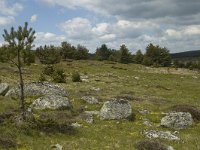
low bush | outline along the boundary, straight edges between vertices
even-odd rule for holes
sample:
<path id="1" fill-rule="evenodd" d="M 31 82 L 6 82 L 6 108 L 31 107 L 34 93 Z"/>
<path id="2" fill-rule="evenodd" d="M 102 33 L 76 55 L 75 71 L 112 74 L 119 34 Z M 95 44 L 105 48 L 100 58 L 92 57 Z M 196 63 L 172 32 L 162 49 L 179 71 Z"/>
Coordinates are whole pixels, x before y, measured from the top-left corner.
<path id="1" fill-rule="evenodd" d="M 72 75 L 72 81 L 75 82 L 82 82 L 81 79 L 80 74 L 77 72 L 73 72 Z"/>
<path id="2" fill-rule="evenodd" d="M 50 77 L 52 77 L 54 82 L 59 83 L 66 83 L 66 76 L 63 69 L 59 69 L 55 70 L 52 76 Z"/>
<path id="3" fill-rule="evenodd" d="M 137 150 L 167 150 L 168 149 L 166 145 L 163 144 L 158 141 L 144 140 L 142 141 L 141 141 L 137 143 L 136 144 L 135 146 Z"/>
<path id="4" fill-rule="evenodd" d="M 54 67 L 51 65 L 46 66 L 43 70 L 43 74 L 46 75 L 50 76 L 53 75 L 53 74 L 55 71 Z"/>
<path id="5" fill-rule="evenodd" d="M 15 139 L 13 137 L 9 137 L 7 134 L 7 136 L 3 135 L 0 134 L 0 149 L 5 149 L 16 148 L 17 144 Z"/>
<path id="6" fill-rule="evenodd" d="M 183 105 L 176 105 L 171 108 L 172 111 L 181 112 L 188 112 L 192 115 L 193 119 L 198 120 L 196 121 L 200 121 L 200 109 L 199 111 L 196 107 L 189 105 L 185 104 Z"/>
<path id="7" fill-rule="evenodd" d="M 47 81 L 47 80 L 44 74 L 42 73 L 41 73 L 38 80 L 41 82 L 46 81 Z"/>

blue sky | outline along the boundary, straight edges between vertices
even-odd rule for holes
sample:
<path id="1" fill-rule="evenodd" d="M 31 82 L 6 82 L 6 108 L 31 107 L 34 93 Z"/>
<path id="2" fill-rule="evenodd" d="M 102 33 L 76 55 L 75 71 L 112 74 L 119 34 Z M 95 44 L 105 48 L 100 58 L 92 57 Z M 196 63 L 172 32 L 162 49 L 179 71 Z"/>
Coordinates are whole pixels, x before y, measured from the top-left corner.
<path id="1" fill-rule="evenodd" d="M 172 52 L 176 52 L 200 49 L 200 1 L 198 0 L 139 0 L 82 0 L 29 0 L 0 0 L 0 34 L 3 34 L 3 29 L 8 29 L 12 26 L 16 27 L 24 24 L 25 20 L 29 22 L 29 26 L 33 27 L 36 31 L 36 39 L 34 44 L 37 46 L 47 44 L 59 45 L 63 41 L 67 41 L 75 45 L 80 44 L 85 45 L 93 53 L 97 47 L 104 43 L 113 48 L 118 49 L 121 44 L 126 44 L 130 51 L 134 52 L 139 49 L 144 51 L 146 46 L 150 43 L 158 44 L 161 46 L 166 47 Z M 2 36 L 0 38 L 0 44 L 4 43 Z"/>

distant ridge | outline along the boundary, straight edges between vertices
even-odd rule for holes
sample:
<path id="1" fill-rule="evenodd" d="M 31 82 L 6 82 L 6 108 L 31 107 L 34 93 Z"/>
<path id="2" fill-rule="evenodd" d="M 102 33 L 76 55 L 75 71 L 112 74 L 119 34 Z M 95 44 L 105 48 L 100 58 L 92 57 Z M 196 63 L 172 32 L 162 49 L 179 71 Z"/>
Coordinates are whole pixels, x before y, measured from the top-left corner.
<path id="1" fill-rule="evenodd" d="M 200 50 L 191 50 L 193 51 L 188 51 L 176 53 L 172 53 L 171 56 L 171 57 L 175 59 L 178 58 L 195 58 L 200 57 Z"/>

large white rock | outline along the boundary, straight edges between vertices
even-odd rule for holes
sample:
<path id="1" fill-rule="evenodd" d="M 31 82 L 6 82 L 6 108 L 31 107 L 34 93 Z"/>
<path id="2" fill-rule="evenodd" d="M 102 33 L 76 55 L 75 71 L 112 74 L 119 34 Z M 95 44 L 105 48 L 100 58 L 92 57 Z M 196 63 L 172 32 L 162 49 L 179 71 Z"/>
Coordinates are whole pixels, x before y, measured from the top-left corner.
<path id="1" fill-rule="evenodd" d="M 105 102 L 102 107 L 100 111 L 100 115 L 101 119 L 121 119 L 128 118 L 132 116 L 132 109 L 130 103 L 126 100 L 121 99 L 119 100 L 113 100 Z"/>
<path id="2" fill-rule="evenodd" d="M 173 112 L 169 113 L 164 117 L 161 120 L 161 125 L 169 128 L 176 129 L 182 129 L 186 128 L 191 125 L 193 124 L 193 119 L 191 114 L 187 112 Z"/>
<path id="3" fill-rule="evenodd" d="M 24 92 L 25 96 L 37 96 L 48 95 L 52 94 L 55 95 L 66 96 L 68 95 L 64 88 L 61 87 L 55 84 L 47 82 L 35 82 L 31 83 L 25 84 L 24 88 Z M 6 95 L 6 96 L 10 96 L 14 97 L 19 95 L 20 91 L 20 88 L 19 87 L 15 87 L 15 88 L 10 89 Z"/>
<path id="4" fill-rule="evenodd" d="M 0 95 L 4 95 L 3 96 L 7 93 L 9 89 L 9 85 L 6 83 L 0 83 Z"/>
<path id="5" fill-rule="evenodd" d="M 71 104 L 68 98 L 66 97 L 59 96 L 53 95 L 47 95 L 49 96 L 44 96 L 37 99 L 30 105 L 31 110 L 32 109 L 51 109 L 55 110 L 56 109 L 60 109 L 71 108 Z"/>

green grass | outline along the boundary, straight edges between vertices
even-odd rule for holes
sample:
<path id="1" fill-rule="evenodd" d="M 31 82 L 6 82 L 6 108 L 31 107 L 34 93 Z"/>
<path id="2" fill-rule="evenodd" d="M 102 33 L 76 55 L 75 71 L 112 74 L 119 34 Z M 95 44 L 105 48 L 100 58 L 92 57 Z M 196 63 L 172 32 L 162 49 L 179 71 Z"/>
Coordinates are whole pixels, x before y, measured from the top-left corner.
<path id="1" fill-rule="evenodd" d="M 88 124 L 80 120 L 74 115 L 75 119 L 78 123 L 83 124 L 83 127 L 78 129 L 74 134 L 55 133 L 48 133 L 27 127 L 22 129 L 17 127 L 8 120 L 4 123 L 0 125 L 0 133 L 11 134 L 16 138 L 18 149 L 33 150 L 41 149 L 46 150 L 50 149 L 51 145 L 59 143 L 66 149 L 92 149 L 101 150 L 108 149 L 110 150 L 133 149 L 136 142 L 145 138 L 141 133 L 144 129 L 170 130 L 159 126 L 160 120 L 162 117 L 161 112 L 167 112 L 173 105 L 180 104 L 188 104 L 193 105 L 200 109 L 200 76 L 197 72 L 186 70 L 180 70 L 170 69 L 169 73 L 166 68 L 147 68 L 144 66 L 132 64 L 114 64 L 109 62 L 87 61 L 75 61 L 71 62 L 63 62 L 54 66 L 64 69 L 65 73 L 67 76 L 66 83 L 58 84 L 62 86 L 69 92 L 69 99 L 71 100 L 75 111 L 82 107 L 86 110 L 98 110 L 102 107 L 103 102 L 117 96 L 126 95 L 132 96 L 131 103 L 133 109 L 136 114 L 136 118 L 133 122 L 125 120 L 115 121 L 103 121 L 96 117 L 95 118 L 94 124 Z M 200 149 L 198 143 L 200 139 L 200 123 L 195 124 L 187 129 L 180 130 L 181 141 L 177 142 L 164 140 L 160 140 L 164 143 L 172 146 L 178 150 L 196 150 Z M 0 63 L 0 78 L 3 82 L 7 82 L 11 85 L 15 85 L 18 81 L 18 75 L 15 67 L 8 64 L 4 64 Z M 31 82 L 38 81 L 41 72 L 44 65 L 38 65 L 25 66 L 24 74 L 25 82 Z M 0 96 L 0 113 L 6 112 L 18 108 L 18 101 Z M 73 71 L 77 71 L 81 74 L 87 74 L 89 78 L 89 82 L 76 83 L 72 82 L 71 75 Z M 90 105 L 80 99 L 85 95 L 92 95 L 99 98 L 101 102 L 100 104 Z M 148 118 L 153 124 L 153 126 L 149 127 L 143 125 L 142 118 Z M 146 109 L 150 111 L 150 114 L 142 115 L 137 112 L 142 109 Z M 36 98 L 32 97 L 27 97 L 27 106 Z M 91 90 L 93 87 L 100 88 L 99 92 Z M 197 75 L 198 79 L 192 78 Z M 134 78 L 139 76 L 139 80 Z M 52 79 L 48 78 L 49 82 Z"/>

